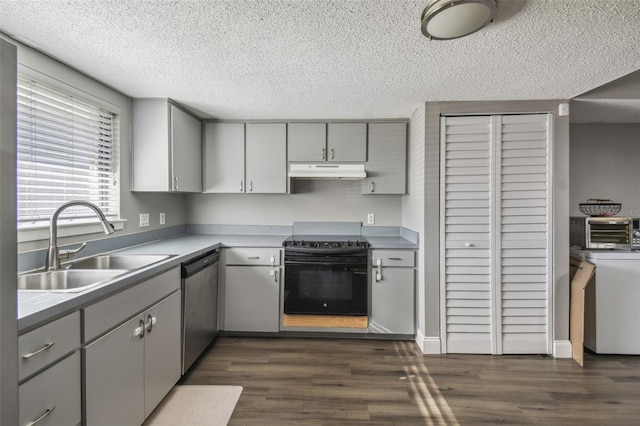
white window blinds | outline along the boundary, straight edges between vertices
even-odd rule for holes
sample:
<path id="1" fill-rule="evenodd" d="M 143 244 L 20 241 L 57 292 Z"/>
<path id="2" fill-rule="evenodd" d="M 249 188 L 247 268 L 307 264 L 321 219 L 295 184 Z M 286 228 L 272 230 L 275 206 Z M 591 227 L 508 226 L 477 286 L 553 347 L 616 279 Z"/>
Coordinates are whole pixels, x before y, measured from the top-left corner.
<path id="1" fill-rule="evenodd" d="M 58 206 L 67 201 L 79 199 L 92 202 L 100 207 L 108 217 L 118 216 L 117 189 L 115 174 L 116 164 L 114 140 L 115 115 L 95 105 L 20 76 L 18 84 L 17 157 L 17 215 L 19 223 L 48 220 Z M 62 218 L 74 218 L 93 217 L 94 213 L 88 209 L 81 207 L 63 210 Z"/>

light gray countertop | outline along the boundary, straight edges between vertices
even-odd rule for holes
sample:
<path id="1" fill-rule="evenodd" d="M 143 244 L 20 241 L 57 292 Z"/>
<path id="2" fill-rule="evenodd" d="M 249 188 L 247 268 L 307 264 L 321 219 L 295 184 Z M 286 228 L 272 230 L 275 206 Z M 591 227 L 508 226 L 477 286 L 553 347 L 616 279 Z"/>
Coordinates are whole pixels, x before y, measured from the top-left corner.
<path id="1" fill-rule="evenodd" d="M 168 254 L 170 258 L 119 276 L 102 284 L 80 292 L 68 293 L 18 291 L 18 329 L 20 334 L 52 320 L 58 318 L 138 283 L 144 280 L 181 264 L 181 263 L 215 248 L 240 246 L 245 247 L 280 247 L 288 235 L 243 235 L 221 234 L 190 234 L 125 248 L 116 252 L 126 254 Z M 365 236 L 372 249 L 417 249 L 417 244 L 398 236 Z"/>

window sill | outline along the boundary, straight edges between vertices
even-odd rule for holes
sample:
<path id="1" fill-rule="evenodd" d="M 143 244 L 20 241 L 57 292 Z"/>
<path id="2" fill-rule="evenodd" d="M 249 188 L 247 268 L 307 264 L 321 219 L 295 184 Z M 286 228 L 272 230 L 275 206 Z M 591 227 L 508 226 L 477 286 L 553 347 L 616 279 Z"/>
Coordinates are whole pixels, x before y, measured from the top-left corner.
<path id="1" fill-rule="evenodd" d="M 94 219 L 60 219 L 57 224 L 58 232 L 58 237 L 66 237 L 98 233 L 103 234 L 104 231 L 101 223 Z M 19 243 L 49 239 L 49 221 L 33 223 L 21 224 L 18 228 L 18 233 L 17 238 Z M 113 224 L 116 231 L 124 229 L 126 221 L 126 219 L 109 219 L 109 222 Z"/>

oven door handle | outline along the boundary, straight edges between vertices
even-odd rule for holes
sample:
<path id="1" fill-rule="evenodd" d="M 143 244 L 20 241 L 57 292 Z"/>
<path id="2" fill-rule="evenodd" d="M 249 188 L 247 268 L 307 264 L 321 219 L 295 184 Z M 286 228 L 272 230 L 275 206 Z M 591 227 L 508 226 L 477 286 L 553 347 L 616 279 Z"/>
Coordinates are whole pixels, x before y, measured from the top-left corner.
<path id="1" fill-rule="evenodd" d="M 349 261 L 345 261 L 341 259 L 330 259 L 326 260 L 299 260 L 301 261 L 293 260 L 284 260 L 285 267 L 288 265 L 304 265 L 337 266 L 344 266 L 361 267 L 365 269 L 367 268 L 366 262 L 359 260 Z"/>
<path id="2" fill-rule="evenodd" d="M 285 248 L 285 258 L 288 253 L 295 254 L 325 255 L 326 256 L 347 254 L 354 255 L 362 255 L 366 256 L 367 250 L 366 248 L 360 249 L 346 248 L 342 249 L 338 248 Z"/>

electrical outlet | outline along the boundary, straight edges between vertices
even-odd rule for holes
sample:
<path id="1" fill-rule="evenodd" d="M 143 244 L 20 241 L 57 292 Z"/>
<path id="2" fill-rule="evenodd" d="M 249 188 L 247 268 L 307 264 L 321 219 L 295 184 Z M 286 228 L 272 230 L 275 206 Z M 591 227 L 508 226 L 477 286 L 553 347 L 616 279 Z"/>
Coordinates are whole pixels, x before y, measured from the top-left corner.
<path id="1" fill-rule="evenodd" d="M 368 215 L 367 213 L 367 224 L 371 224 L 370 225 L 375 223 L 375 215 L 373 213 L 369 213 Z"/>
<path id="2" fill-rule="evenodd" d="M 159 216 L 159 221 L 160 225 L 164 225 L 166 220 L 164 211 L 163 213 L 162 211 Z"/>
<path id="3" fill-rule="evenodd" d="M 148 227 L 149 225 L 149 214 L 147 213 L 141 213 L 139 216 L 139 226 L 142 227 Z"/>

